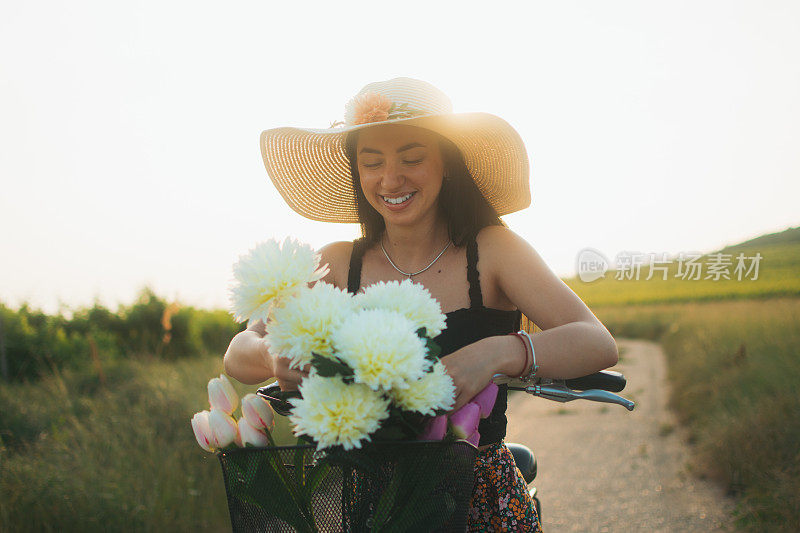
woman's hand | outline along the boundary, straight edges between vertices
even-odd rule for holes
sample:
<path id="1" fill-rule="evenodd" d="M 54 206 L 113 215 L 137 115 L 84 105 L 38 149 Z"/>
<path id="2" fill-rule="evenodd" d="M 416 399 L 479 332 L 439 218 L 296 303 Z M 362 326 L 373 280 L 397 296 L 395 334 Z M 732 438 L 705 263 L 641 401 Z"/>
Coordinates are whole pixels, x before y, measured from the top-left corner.
<path id="1" fill-rule="evenodd" d="M 489 384 L 495 374 L 505 374 L 511 376 L 518 376 L 522 371 L 527 359 L 524 346 L 516 337 L 508 335 L 500 335 L 493 337 L 487 337 L 464 347 L 448 355 L 444 356 L 441 360 L 456 387 L 456 403 L 452 406 L 454 412 L 473 398 Z"/>
<path id="2" fill-rule="evenodd" d="M 451 411 L 455 411 L 467 403 L 488 384 L 494 374 L 487 363 L 487 359 L 480 348 L 479 343 L 472 343 L 440 359 L 445 366 L 447 372 L 453 380 L 456 390 L 455 403 Z"/>
<path id="3" fill-rule="evenodd" d="M 276 379 L 282 391 L 297 390 L 303 379 L 307 377 L 311 366 L 307 365 L 301 369 L 290 368 L 288 359 L 284 357 L 273 356 L 268 353 L 266 344 L 264 342 L 263 347 L 263 354 L 266 359 L 271 362 L 272 368 L 272 374 Z"/>
<path id="4" fill-rule="evenodd" d="M 508 336 L 496 336 L 482 339 L 441 358 L 441 361 L 445 366 L 456 387 L 456 400 L 452 411 L 457 410 L 468 402 L 488 385 L 494 375 L 500 373 L 517 376 L 525 362 L 526 355 L 522 343 L 514 337 Z"/>

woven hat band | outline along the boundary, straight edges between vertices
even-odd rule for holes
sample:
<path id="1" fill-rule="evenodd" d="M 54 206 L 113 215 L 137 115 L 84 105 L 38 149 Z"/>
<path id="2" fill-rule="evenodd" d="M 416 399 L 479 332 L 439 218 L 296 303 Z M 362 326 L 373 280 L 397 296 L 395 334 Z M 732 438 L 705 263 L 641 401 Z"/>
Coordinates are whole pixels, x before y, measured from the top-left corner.
<path id="1" fill-rule="evenodd" d="M 345 106 L 345 124 L 350 126 L 359 124 L 406 118 L 413 116 L 452 114 L 452 104 L 449 98 L 441 91 L 429 83 L 419 80 L 408 78 L 396 78 L 392 80 L 371 83 L 362 88 Z"/>

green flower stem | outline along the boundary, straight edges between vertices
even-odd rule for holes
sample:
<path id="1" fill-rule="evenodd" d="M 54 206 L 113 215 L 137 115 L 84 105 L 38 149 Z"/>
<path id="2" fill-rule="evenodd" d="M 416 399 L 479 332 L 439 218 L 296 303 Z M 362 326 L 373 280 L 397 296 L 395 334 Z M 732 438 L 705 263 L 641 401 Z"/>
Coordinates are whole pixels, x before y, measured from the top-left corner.
<path id="1" fill-rule="evenodd" d="M 297 490 L 296 485 L 290 479 L 287 471 L 281 461 L 275 458 L 270 459 L 276 471 L 283 481 L 284 485 L 287 489 L 303 517 L 306 521 L 311 532 L 318 532 L 313 515 L 313 513 L 309 507 L 309 503 L 304 499 L 304 494 Z M 266 433 L 270 446 L 277 447 L 270 432 L 266 430 Z"/>

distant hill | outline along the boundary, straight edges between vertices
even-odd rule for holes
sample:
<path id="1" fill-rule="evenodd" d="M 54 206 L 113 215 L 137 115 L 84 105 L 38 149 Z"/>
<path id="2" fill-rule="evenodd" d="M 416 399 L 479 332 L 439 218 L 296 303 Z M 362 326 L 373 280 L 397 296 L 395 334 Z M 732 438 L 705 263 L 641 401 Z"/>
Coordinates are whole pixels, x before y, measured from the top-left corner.
<path id="1" fill-rule="evenodd" d="M 739 243 L 728 246 L 717 251 L 723 253 L 732 253 L 736 251 L 758 247 L 786 244 L 800 245 L 800 225 L 780 232 L 767 234 Z"/>
<path id="2" fill-rule="evenodd" d="M 590 282 L 583 282 L 577 276 L 563 281 L 590 306 L 618 306 L 634 304 L 679 302 L 730 299 L 766 298 L 782 296 L 800 296 L 800 225 L 780 232 L 767 234 L 722 248 L 701 257 L 698 262 L 702 264 L 702 271 L 696 280 L 678 274 L 678 260 L 672 257 L 667 269 L 667 279 L 659 272 L 655 272 L 650 281 L 646 279 L 650 272 L 649 265 L 642 265 L 639 279 L 616 279 L 618 271 L 609 269 L 603 278 Z M 728 279 L 711 275 L 709 268 L 715 261 L 716 254 L 725 254 L 729 260 Z M 734 270 L 742 253 L 744 268 L 738 273 Z M 755 273 L 755 266 L 758 262 L 758 274 Z M 744 275 L 747 269 L 750 275 Z"/>

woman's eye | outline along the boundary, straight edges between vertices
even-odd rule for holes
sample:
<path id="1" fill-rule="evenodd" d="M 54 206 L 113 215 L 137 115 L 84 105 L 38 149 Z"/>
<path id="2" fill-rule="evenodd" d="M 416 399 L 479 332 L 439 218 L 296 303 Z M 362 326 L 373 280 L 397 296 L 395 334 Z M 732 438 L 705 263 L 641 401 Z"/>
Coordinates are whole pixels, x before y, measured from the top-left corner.
<path id="1" fill-rule="evenodd" d="M 370 163 L 372 164 L 363 163 L 363 166 L 366 168 L 371 168 L 369 169 L 376 168 L 382 163 L 378 162 L 376 163 Z"/>
<path id="2" fill-rule="evenodd" d="M 423 161 L 423 157 L 419 159 L 410 161 L 402 161 L 406 164 L 411 165 L 415 165 L 420 163 Z"/>

